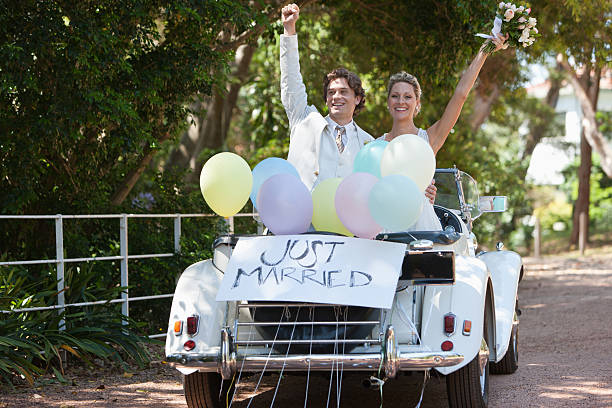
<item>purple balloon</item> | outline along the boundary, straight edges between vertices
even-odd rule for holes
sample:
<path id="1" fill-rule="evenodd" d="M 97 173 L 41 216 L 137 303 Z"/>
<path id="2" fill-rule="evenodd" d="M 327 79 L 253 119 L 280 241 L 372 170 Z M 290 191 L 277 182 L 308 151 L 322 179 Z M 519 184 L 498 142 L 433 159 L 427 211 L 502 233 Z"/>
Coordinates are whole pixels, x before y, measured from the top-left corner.
<path id="1" fill-rule="evenodd" d="M 307 188 L 300 179 L 291 174 L 284 173 L 271 176 L 261 185 L 257 197 L 257 208 L 260 216 L 264 224 L 270 231 L 276 235 L 291 234 L 298 234 L 306 232 L 310 226 L 313 214 L 313 203 L 311 195 Z"/>
<path id="2" fill-rule="evenodd" d="M 383 228 L 376 223 L 370 212 L 368 201 L 371 189 L 380 180 L 370 173 L 360 172 L 350 174 L 341 182 L 336 191 L 335 200 L 335 206 L 337 215 L 344 226 L 357 237 L 370 239 L 375 237 Z"/>

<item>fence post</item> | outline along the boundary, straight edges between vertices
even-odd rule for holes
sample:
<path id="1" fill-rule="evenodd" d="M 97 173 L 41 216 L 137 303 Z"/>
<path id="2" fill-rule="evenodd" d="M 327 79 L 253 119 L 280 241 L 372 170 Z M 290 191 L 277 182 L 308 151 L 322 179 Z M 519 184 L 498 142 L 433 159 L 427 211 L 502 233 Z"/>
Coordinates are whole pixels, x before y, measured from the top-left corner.
<path id="1" fill-rule="evenodd" d="M 536 257 L 540 257 L 541 255 L 541 226 L 540 221 L 538 217 L 535 218 L 534 237 L 534 256 Z"/>
<path id="2" fill-rule="evenodd" d="M 127 288 L 128 284 L 128 221 L 127 214 L 123 213 L 120 219 L 120 256 L 122 257 L 121 262 L 121 286 L 125 288 L 120 295 L 124 301 L 122 303 L 122 314 L 127 317 L 129 317 L 129 292 Z M 127 324 L 126 319 L 122 323 Z"/>
<path id="3" fill-rule="evenodd" d="M 174 250 L 175 254 L 179 254 L 181 251 L 180 243 L 181 233 L 181 219 L 180 214 L 176 214 L 176 215 L 174 219 Z"/>
<path id="4" fill-rule="evenodd" d="M 230 217 L 229 218 L 229 233 L 233 235 L 234 233 L 234 217 L 232 216 Z"/>
<path id="5" fill-rule="evenodd" d="M 58 294 L 57 295 L 57 306 L 65 306 L 64 279 L 64 264 L 63 231 L 63 220 L 61 214 L 57 214 L 55 221 L 56 249 L 56 258 L 57 266 L 56 264 L 57 287 Z M 65 328 L 65 320 L 61 318 L 58 329 L 63 331 Z M 57 311 L 61 314 L 66 310 L 62 307 Z"/>

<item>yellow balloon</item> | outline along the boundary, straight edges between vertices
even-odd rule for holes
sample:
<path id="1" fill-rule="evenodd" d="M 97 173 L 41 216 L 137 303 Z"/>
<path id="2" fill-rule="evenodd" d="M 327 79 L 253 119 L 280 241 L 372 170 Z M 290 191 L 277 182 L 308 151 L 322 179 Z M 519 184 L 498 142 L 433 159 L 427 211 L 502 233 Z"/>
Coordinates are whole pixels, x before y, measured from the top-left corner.
<path id="1" fill-rule="evenodd" d="M 230 152 L 223 152 L 215 155 L 208 160 L 203 166 L 200 177 L 200 186 L 202 194 L 206 202 L 215 213 L 224 217 L 228 217 L 233 215 L 240 211 L 249 198 L 252 186 L 252 174 L 249 166 L 245 160 L 238 155 Z"/>
<path id="2" fill-rule="evenodd" d="M 313 212 L 312 223 L 316 230 L 321 231 L 333 232 L 349 236 L 353 236 L 347 228 L 341 222 L 336 212 L 335 203 L 335 194 L 338 187 L 342 180 L 341 178 L 333 178 L 324 180 L 316 186 L 312 192 L 313 208 Z"/>

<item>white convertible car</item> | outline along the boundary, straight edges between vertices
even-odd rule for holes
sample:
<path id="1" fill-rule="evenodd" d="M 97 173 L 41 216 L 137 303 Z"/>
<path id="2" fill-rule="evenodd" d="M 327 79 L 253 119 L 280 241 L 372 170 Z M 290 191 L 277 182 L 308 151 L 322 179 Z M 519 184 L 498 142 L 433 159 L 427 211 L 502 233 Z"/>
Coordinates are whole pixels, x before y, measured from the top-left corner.
<path id="1" fill-rule="evenodd" d="M 377 385 L 408 371 L 426 373 L 435 370 L 446 378 L 449 406 L 454 407 L 487 407 L 489 374 L 508 374 L 516 371 L 518 360 L 518 317 L 517 288 L 523 272 L 522 261 L 517 253 L 504 250 L 500 242 L 494 251 L 477 253 L 476 237 L 472 232 L 472 222 L 484 212 L 500 212 L 506 210 L 506 197 L 479 197 L 475 181 L 467 173 L 454 169 L 437 169 L 435 177 L 438 193 L 434 207 L 444 230 L 380 234 L 376 241 L 366 240 L 370 245 L 402 245 L 388 307 L 355 306 L 353 302 L 308 302 L 300 298 L 282 301 L 271 299 L 217 301 L 216 298 L 238 242 L 245 242 L 254 237 L 222 236 L 215 241 L 213 259 L 198 262 L 185 270 L 178 283 L 172 305 L 166 342 L 166 360 L 184 374 L 185 397 L 189 407 L 224 407 L 232 397 L 237 377 L 256 372 L 308 372 L 338 370 L 363 372 L 366 384 Z M 235 287 L 241 278 L 245 282 L 258 282 L 254 270 L 232 278 Z M 303 234 L 310 238 L 313 252 L 316 244 L 337 236 Z M 302 271 L 301 277 L 292 281 L 317 285 L 315 277 Z M 328 281 L 323 277 L 322 289 L 345 284 L 332 285 L 331 276 L 337 271 L 328 271 Z M 346 281 L 346 287 L 361 286 L 352 280 L 367 276 L 363 274 Z M 259 268 L 259 286 L 269 278 Z M 280 237 L 258 236 L 260 244 Z M 347 248 L 359 239 L 346 237 Z M 253 256 L 265 261 L 263 254 L 253 252 Z M 376 262 L 376 253 L 367 255 Z"/>

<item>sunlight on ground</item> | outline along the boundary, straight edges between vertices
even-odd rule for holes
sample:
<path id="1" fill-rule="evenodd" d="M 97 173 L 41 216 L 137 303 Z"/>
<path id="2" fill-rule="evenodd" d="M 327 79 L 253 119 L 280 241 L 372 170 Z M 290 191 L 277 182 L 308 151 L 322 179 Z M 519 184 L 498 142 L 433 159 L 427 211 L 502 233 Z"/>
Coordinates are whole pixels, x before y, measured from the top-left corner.
<path id="1" fill-rule="evenodd" d="M 555 399 L 571 399 L 582 400 L 596 397 L 598 401 L 612 403 L 612 391 L 610 384 L 606 383 L 591 381 L 577 381 L 572 384 L 564 386 L 543 386 L 542 388 L 550 391 L 540 393 L 540 396 Z"/>

